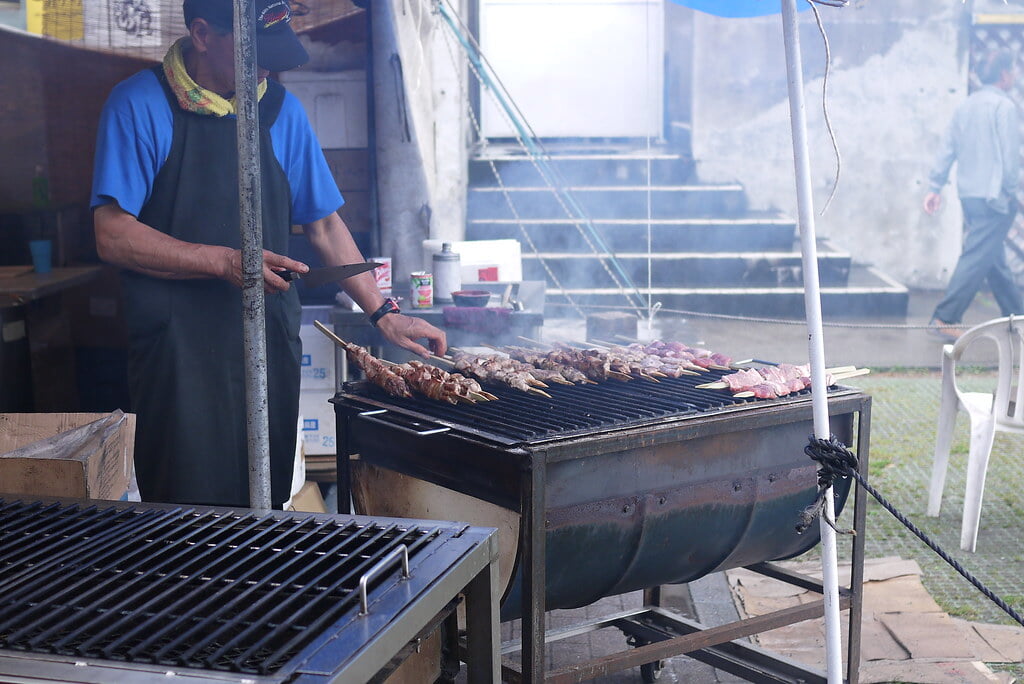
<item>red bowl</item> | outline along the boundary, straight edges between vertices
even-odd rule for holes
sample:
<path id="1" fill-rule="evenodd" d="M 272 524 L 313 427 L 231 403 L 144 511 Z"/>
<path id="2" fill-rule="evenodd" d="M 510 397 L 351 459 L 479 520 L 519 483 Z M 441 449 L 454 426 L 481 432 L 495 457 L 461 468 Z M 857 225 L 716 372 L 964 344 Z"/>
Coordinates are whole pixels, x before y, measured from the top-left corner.
<path id="1" fill-rule="evenodd" d="M 465 307 L 486 307 L 491 297 L 491 293 L 485 290 L 461 290 L 452 292 L 453 301 L 456 306 Z"/>

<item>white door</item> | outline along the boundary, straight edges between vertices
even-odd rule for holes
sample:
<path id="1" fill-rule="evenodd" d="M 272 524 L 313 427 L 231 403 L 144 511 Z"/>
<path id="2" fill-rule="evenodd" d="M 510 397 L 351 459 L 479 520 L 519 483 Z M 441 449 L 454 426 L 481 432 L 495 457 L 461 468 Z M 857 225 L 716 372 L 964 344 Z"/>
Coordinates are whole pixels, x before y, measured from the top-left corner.
<path id="1" fill-rule="evenodd" d="M 537 137 L 661 137 L 663 120 L 663 99 L 664 19 L 663 0 L 480 0 L 480 41 L 482 52 Z M 516 132 L 492 94 L 482 85 L 480 94 L 483 135 L 488 138 L 513 137 Z"/>

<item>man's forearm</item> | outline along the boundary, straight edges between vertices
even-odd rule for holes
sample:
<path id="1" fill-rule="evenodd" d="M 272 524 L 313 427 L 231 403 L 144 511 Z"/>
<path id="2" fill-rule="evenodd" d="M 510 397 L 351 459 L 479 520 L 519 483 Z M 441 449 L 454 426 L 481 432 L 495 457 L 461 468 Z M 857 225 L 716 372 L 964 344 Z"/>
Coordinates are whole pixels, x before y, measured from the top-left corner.
<path id="1" fill-rule="evenodd" d="M 99 206 L 94 213 L 97 249 L 98 255 L 106 262 L 152 276 L 173 279 L 188 279 L 218 277 L 222 276 L 223 262 L 231 248 L 185 242 L 174 238 L 148 226 L 115 205 Z"/>
<path id="2" fill-rule="evenodd" d="M 318 255 L 326 266 L 332 266 L 365 261 L 348 228 L 336 212 L 323 219 L 303 226 L 305 233 Z M 344 290 L 366 314 L 373 313 L 384 301 L 372 273 L 364 273 L 344 280 L 340 284 Z"/>

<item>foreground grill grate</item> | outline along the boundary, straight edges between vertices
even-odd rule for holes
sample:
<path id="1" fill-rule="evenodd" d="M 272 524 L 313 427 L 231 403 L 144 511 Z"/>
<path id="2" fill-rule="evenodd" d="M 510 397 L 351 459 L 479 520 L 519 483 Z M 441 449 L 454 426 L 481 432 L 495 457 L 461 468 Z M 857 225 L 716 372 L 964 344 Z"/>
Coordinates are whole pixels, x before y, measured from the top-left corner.
<path id="1" fill-rule="evenodd" d="M 35 652 L 255 674 L 272 674 L 340 618 L 359 611 L 358 583 L 361 575 L 399 546 L 407 545 L 411 559 L 440 534 L 436 528 L 308 517 L 261 516 L 254 513 L 174 508 L 109 507 L 0 500 L 0 648 Z"/>
<path id="2" fill-rule="evenodd" d="M 553 384 L 546 391 L 552 398 L 488 384 L 485 389 L 499 397 L 499 401 L 455 405 L 426 399 L 393 397 L 368 382 L 347 383 L 344 391 L 387 404 L 388 408 L 404 409 L 415 415 L 471 428 L 475 432 L 506 443 L 527 442 L 589 434 L 601 430 L 634 426 L 668 417 L 677 417 L 720 410 L 728 407 L 766 400 L 733 397 L 727 390 L 699 389 L 695 385 L 713 382 L 731 371 L 712 370 L 701 375 L 662 379 L 658 382 L 636 379 L 626 382 L 610 380 L 597 384 L 572 386 Z M 799 397 L 810 395 L 809 389 L 788 396 Z"/>

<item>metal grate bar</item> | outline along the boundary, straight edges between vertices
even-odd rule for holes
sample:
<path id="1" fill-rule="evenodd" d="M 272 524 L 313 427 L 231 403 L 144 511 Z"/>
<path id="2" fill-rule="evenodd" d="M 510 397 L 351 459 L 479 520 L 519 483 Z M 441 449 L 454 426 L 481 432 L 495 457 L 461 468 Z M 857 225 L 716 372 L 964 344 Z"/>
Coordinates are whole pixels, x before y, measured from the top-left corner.
<path id="1" fill-rule="evenodd" d="M 195 636 L 198 631 L 211 629 L 210 620 L 216 620 L 221 611 L 216 610 L 224 598 L 249 582 L 259 581 L 261 572 L 267 565 L 269 559 L 277 558 L 275 551 L 280 548 L 290 532 L 297 532 L 310 525 L 308 520 L 295 521 L 282 519 L 265 526 L 257 525 L 254 534 L 240 535 L 244 542 L 225 549 L 222 545 L 213 564 L 199 568 L 189 575 L 180 575 L 176 585 L 155 595 L 145 610 L 153 613 L 147 620 L 120 638 L 109 643 L 104 650 L 106 657 L 112 657 L 123 648 L 125 658 L 137 659 L 150 652 L 155 659 L 177 660 L 167 655 L 171 648 Z M 187 613 L 204 616 L 202 621 L 189 621 L 191 626 L 182 625 L 176 618 Z M 303 538 L 299 536 L 285 550 L 293 548 Z M 148 635 L 140 641 L 130 644 L 139 634 Z"/>
<path id="2" fill-rule="evenodd" d="M 357 593 L 346 588 L 358 585 L 359 578 L 385 555 L 380 549 L 369 555 L 365 556 L 365 560 L 341 577 L 328 584 L 333 568 L 329 567 L 307 582 L 306 587 L 316 588 L 316 593 L 293 594 L 290 598 L 278 600 L 263 619 L 269 623 L 274 617 L 279 625 L 305 625 L 304 630 L 319 631 L 333 623 L 355 604 L 358 598 Z M 242 652 L 234 661 L 235 667 L 241 670 L 243 661 L 254 659 L 271 667 L 286 656 L 303 637 L 302 630 L 293 629 L 294 635 L 273 651 L 256 653 L 257 644 Z M 410 557 L 435 536 L 437 530 L 424 534 L 408 530 L 390 540 L 388 549 L 396 548 L 403 544 L 407 545 Z M 327 598 L 345 589 L 345 601 L 336 602 L 332 605 L 320 606 Z M 262 628 L 258 622 L 254 622 L 247 630 L 252 632 Z M 221 649 L 221 653 L 235 643 L 231 642 Z M 236 643 L 245 634 L 235 638 Z"/>
<path id="3" fill-rule="evenodd" d="M 595 385 L 553 385 L 545 391 L 551 395 L 551 399 L 506 388 L 487 386 L 489 391 L 499 396 L 500 401 L 478 403 L 474 405 L 452 405 L 420 398 L 397 399 L 366 383 L 348 383 L 344 391 L 386 403 L 398 409 L 407 409 L 418 416 L 438 419 L 459 425 L 472 426 L 474 433 L 499 438 L 526 441 L 555 437 L 568 437 L 598 430 L 626 427 L 665 417 L 677 417 L 700 412 L 707 412 L 764 400 L 735 397 L 725 390 L 699 389 L 695 385 L 716 381 L 731 370 L 710 370 L 699 375 L 660 379 L 656 382 L 640 379 L 624 382 L 611 380 Z M 808 394 L 807 390 L 793 396 Z"/>
<path id="4" fill-rule="evenodd" d="M 175 658 L 184 661 L 199 659 L 197 653 L 206 648 L 208 643 L 224 644 L 205 659 L 211 666 L 225 650 L 233 644 L 231 640 L 223 641 L 223 637 L 236 633 L 235 642 L 246 634 L 241 625 L 248 624 L 264 630 L 270 621 L 271 611 L 246 624 L 247 617 L 265 606 L 271 599 L 281 600 L 279 594 L 296 586 L 308 587 L 316 584 L 319 577 L 309 580 L 302 580 L 301 572 L 317 569 L 318 565 L 326 563 L 330 566 L 320 576 L 328 573 L 335 567 L 328 564 L 334 559 L 324 554 L 309 560 L 307 553 L 317 554 L 319 547 L 335 540 L 344 531 L 339 529 L 324 535 L 317 544 L 305 551 L 297 551 L 296 547 L 303 539 L 295 538 L 291 543 L 277 547 L 239 580 L 249 586 L 228 600 L 228 586 L 209 597 L 204 603 L 217 608 L 208 615 L 209 619 L 222 625 L 204 634 L 202 641 L 194 640 L 195 645 L 178 653 Z M 169 642 L 156 652 L 158 657 L 163 657 L 174 649 L 180 649 L 192 634 L 186 632 Z M 357 557 L 374 541 L 383 537 L 393 530 L 393 526 L 380 531 L 370 540 L 350 551 L 338 549 L 351 557 Z M 311 563 L 308 567 L 299 568 L 299 575 L 287 575 L 293 565 L 300 560 Z M 351 544 L 360 538 L 350 536 L 345 539 L 343 545 Z M 273 564 L 283 556 L 292 555 L 285 563 Z M 193 633 L 199 631 L 203 626 L 198 625 L 193 628 Z M 258 580 L 249 580 L 256 575 Z"/>
<path id="5" fill-rule="evenodd" d="M 188 510 L 137 506 L 81 507 L 69 505 L 0 501 L 0 584 L 15 591 L 0 593 L 0 648 L 238 672 L 269 674 L 279 669 L 323 632 L 357 611 L 359 577 L 399 545 L 407 545 L 411 557 L 442 539 L 441 529 L 303 516 L 258 516 L 221 510 Z M 393 572 L 374 579 L 374 588 L 393 582 Z"/>
<path id="6" fill-rule="evenodd" d="M 98 587 L 99 599 L 107 605 L 94 605 L 78 612 L 83 615 L 95 614 L 94 618 L 79 626 L 78 631 L 85 634 L 121 633 L 136 616 L 130 616 L 130 609 L 148 596 L 159 597 L 163 587 L 189 572 L 191 568 L 217 552 L 217 539 L 205 539 L 199 536 L 216 527 L 227 532 L 221 525 L 221 516 L 207 513 L 196 518 L 196 523 L 203 523 L 178 539 L 170 539 L 181 532 L 180 528 L 172 526 L 160 537 L 155 538 L 148 543 L 157 549 L 152 555 L 145 552 L 151 549 L 140 549 L 139 560 L 135 565 L 125 567 L 122 572 L 127 576 L 135 575 L 131 579 L 112 590 L 108 587 Z M 249 520 L 248 526 L 220 542 L 228 545 L 258 525 L 257 517 L 250 515 L 239 520 Z M 87 653 L 101 637 L 97 636 L 80 642 L 75 650 L 80 653 Z M 69 648 L 70 636 L 54 642 L 53 647 L 59 651 Z M 118 602 L 112 602 L 119 596 L 124 597 Z M 70 626 L 75 623 L 64 623 Z"/>
<path id="7" fill-rule="evenodd" d="M 21 623 L 37 615 L 42 617 L 24 628 L 11 631 L 8 636 L 9 641 L 16 643 L 25 638 L 30 631 L 38 631 L 41 625 L 56 620 L 60 615 L 60 602 L 67 597 L 77 597 L 75 590 L 95 580 L 91 576 L 95 569 L 118 557 L 131 544 L 131 537 L 159 524 L 167 514 L 161 511 L 149 511 L 131 518 L 129 510 L 113 516 L 105 515 L 95 523 L 79 527 L 73 537 L 63 533 L 50 534 L 39 542 L 53 541 L 58 549 L 51 557 L 28 563 L 31 570 L 17 574 L 7 587 L 1 588 L 7 606 L 0 611 L 0 631 L 7 631 L 9 622 L 13 620 Z M 16 547 L 19 540 L 4 539 L 5 545 L 9 543 Z M 80 577 L 78 581 L 67 585 L 69 578 Z M 11 590 L 15 585 L 21 585 L 20 591 Z M 95 509 L 86 509 L 83 513 L 95 513 Z"/>

